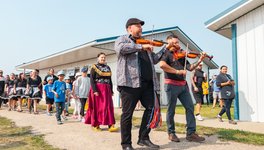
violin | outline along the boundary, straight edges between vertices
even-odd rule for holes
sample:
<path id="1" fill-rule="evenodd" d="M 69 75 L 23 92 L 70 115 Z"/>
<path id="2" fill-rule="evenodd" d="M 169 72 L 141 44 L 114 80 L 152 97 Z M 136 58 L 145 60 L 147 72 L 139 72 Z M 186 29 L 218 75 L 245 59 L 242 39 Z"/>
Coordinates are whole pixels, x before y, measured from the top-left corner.
<path id="1" fill-rule="evenodd" d="M 153 40 L 152 42 L 152 40 L 140 39 L 136 39 L 136 44 L 149 44 L 153 46 L 160 47 L 164 45 L 164 44 L 168 44 L 168 43 L 161 41 L 157 40 Z"/>
<path id="2" fill-rule="evenodd" d="M 178 59 L 176 60 L 183 58 L 185 58 L 186 56 L 186 52 L 184 51 L 178 52 L 174 51 L 173 55 L 175 59 Z M 187 52 L 187 57 L 192 59 L 196 58 L 202 55 L 200 54 L 202 53 L 193 52 L 189 52 L 188 54 Z M 212 55 L 210 56 L 206 54 L 205 53 L 205 57 L 209 58 L 210 61 L 213 57 Z"/>

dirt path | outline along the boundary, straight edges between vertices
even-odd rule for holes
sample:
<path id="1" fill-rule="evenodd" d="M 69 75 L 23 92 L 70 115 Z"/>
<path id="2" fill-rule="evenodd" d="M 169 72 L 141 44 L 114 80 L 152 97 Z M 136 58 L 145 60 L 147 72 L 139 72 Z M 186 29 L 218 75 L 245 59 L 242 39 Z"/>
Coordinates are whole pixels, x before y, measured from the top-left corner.
<path id="1" fill-rule="evenodd" d="M 44 114 L 44 112 L 38 115 L 29 114 L 25 112 L 20 113 L 11 111 L 4 110 L 0 110 L 0 116 L 8 118 L 16 122 L 18 126 L 33 126 L 33 133 L 38 134 L 44 134 L 47 142 L 55 147 L 63 149 L 76 150 L 85 150 L 83 149 L 92 150 L 117 150 L 121 149 L 120 142 L 120 133 L 110 133 L 106 130 L 101 132 L 96 132 L 92 131 L 89 125 L 85 125 L 71 118 L 62 125 L 57 125 L 56 122 L 55 116 L 48 116 Z M 167 140 L 167 134 L 164 132 L 153 131 L 150 136 L 153 143 L 160 144 L 161 148 L 167 150 L 171 149 L 175 150 L 180 149 L 192 149 L 199 150 L 212 149 L 216 150 L 229 149 L 238 149 L 245 150 L 252 149 L 260 150 L 264 149 L 264 147 L 243 144 L 232 142 L 227 142 L 219 141 L 216 136 L 206 137 L 206 142 L 202 143 L 203 144 L 197 143 L 189 142 L 185 140 L 185 135 L 178 135 L 181 139 L 181 143 L 172 143 Z M 141 147 L 136 144 L 138 133 L 138 129 L 134 128 L 132 131 L 133 138 L 132 136 L 133 147 L 137 149 L 147 149 Z M 106 125 L 104 128 L 107 129 Z M 119 126 L 119 123 L 116 124 Z"/>

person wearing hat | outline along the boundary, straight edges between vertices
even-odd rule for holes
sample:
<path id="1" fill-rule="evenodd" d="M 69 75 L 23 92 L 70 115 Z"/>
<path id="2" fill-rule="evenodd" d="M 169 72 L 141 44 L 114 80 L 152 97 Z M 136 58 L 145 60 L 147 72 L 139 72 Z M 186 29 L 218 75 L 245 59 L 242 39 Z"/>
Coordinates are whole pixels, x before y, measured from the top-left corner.
<path id="1" fill-rule="evenodd" d="M 64 81 L 65 74 L 63 70 L 59 71 L 57 75 L 58 75 L 58 80 L 54 82 L 52 89 L 52 91 L 54 94 L 54 99 L 56 107 L 56 114 L 57 124 L 59 125 L 63 124 L 62 119 L 61 121 L 61 116 L 63 111 L 65 107 L 65 102 L 66 96 L 65 98 L 66 90 L 66 83 Z M 66 120 L 66 118 L 63 119 Z"/>
<path id="2" fill-rule="evenodd" d="M 142 146 L 146 146 L 150 148 L 159 148 L 159 145 L 154 144 L 150 141 L 149 134 L 151 130 L 148 124 L 151 120 L 152 110 L 154 107 L 155 96 L 155 92 L 159 90 L 158 79 L 155 71 L 154 64 L 157 64 L 163 54 L 163 50 L 159 51 L 156 55 L 153 51 L 153 46 L 149 44 L 136 44 L 136 40 L 142 38 L 142 27 L 145 22 L 136 18 L 131 18 L 127 20 L 126 26 L 127 34 L 119 37 L 115 42 L 115 50 L 118 56 L 117 69 L 117 80 L 118 90 L 120 94 L 122 101 L 121 129 L 121 144 L 123 149 L 128 150 L 133 149 L 131 139 L 132 118 L 134 110 L 138 101 L 138 99 L 145 108 L 144 114 L 142 119 L 141 126 L 139 132 L 139 138 L 137 144 Z"/>
<path id="3" fill-rule="evenodd" d="M 43 94 L 44 94 L 46 101 L 47 108 L 46 112 L 47 110 L 47 115 L 50 116 L 52 115 L 50 111 L 50 109 L 54 103 L 54 93 L 52 92 L 53 82 L 53 78 L 51 77 L 49 77 L 46 79 L 48 83 L 45 85 L 44 86 Z"/>
<path id="4" fill-rule="evenodd" d="M 75 76 L 75 80 L 73 82 L 72 87 L 73 85 L 72 92 L 73 97 L 72 100 L 74 101 L 74 105 L 73 118 L 76 119 L 78 118 L 81 119 L 80 111 L 81 107 L 80 99 L 75 95 L 78 95 L 78 92 L 76 88 L 77 88 L 77 80 L 82 74 L 79 72 L 77 72 Z"/>
<path id="5" fill-rule="evenodd" d="M 78 119 L 83 122 L 85 121 L 84 116 L 84 110 L 90 88 L 90 79 L 87 77 L 88 67 L 87 68 L 86 66 L 81 69 L 82 75 L 77 79 L 76 84 L 77 84 L 75 89 L 76 93 L 76 97 L 80 99 L 81 104 L 80 115 L 82 117 Z"/>

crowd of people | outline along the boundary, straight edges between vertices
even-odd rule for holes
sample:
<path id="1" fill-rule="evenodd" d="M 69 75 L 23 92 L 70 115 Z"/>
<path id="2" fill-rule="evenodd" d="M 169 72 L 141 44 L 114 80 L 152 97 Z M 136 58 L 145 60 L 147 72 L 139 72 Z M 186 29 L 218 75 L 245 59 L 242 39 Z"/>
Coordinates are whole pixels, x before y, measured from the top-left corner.
<path id="1" fill-rule="evenodd" d="M 159 63 L 161 68 L 164 72 L 165 93 L 168 101 L 168 107 L 166 116 L 168 139 L 173 142 L 181 142 L 176 134 L 174 117 L 178 98 L 186 111 L 186 138 L 188 141 L 201 142 L 206 139 L 196 133 L 196 119 L 202 121 L 201 108 L 205 96 L 209 105 L 208 93 L 209 85 L 213 86 L 213 109 L 218 98 L 221 102 L 222 109 L 216 117 L 222 122 L 222 115 L 226 112 L 230 124 L 237 124 L 232 119 L 230 113 L 230 107 L 235 96 L 234 89 L 234 81 L 227 72 L 227 66 L 221 66 L 219 75 L 213 76 L 212 80 L 208 83 L 207 75 L 202 70 L 202 63 L 207 53 L 202 53 L 197 62 L 190 64 L 186 57 L 177 57 L 177 54 L 183 52 L 178 37 L 174 35 L 169 35 L 166 40 L 167 44 L 163 46 L 159 52 L 153 53 L 153 45 L 151 42 L 138 44 L 137 40 L 142 38 L 142 26 L 146 23 L 136 18 L 130 18 L 126 24 L 127 34 L 119 37 L 115 42 L 115 50 L 117 54 L 117 84 L 122 102 L 121 129 L 121 140 L 122 150 L 133 150 L 131 138 L 132 120 L 134 109 L 138 110 L 139 104 L 145 108 L 142 118 L 137 145 L 146 146 L 153 149 L 159 149 L 159 145 L 152 143 L 149 136 L 151 129 L 159 126 L 161 119 L 159 99 L 156 92 L 160 89 L 154 65 Z M 115 125 L 114 109 L 112 97 L 114 94 L 113 89 L 111 68 L 106 63 L 106 53 L 99 53 L 97 57 L 97 63 L 93 64 L 88 75 L 89 67 L 84 67 L 72 78 L 66 75 L 64 71 L 58 71 L 57 76 L 54 73 L 54 69 L 50 69 L 47 76 L 42 80 L 37 69 L 32 71 L 28 78 L 24 73 L 20 73 L 17 78 L 13 73 L 5 77 L 0 69 L 0 109 L 2 104 L 8 104 L 8 110 L 21 112 L 24 111 L 23 106 L 23 102 L 26 98 L 26 103 L 29 113 L 38 114 L 38 105 L 41 99 L 45 99 L 47 105 L 46 112 L 48 116 L 52 116 L 55 106 L 57 124 L 60 125 L 66 120 L 69 113 L 69 108 L 70 102 L 74 102 L 74 109 L 72 117 L 86 124 L 90 124 L 94 131 L 101 131 L 101 125 L 107 125 L 110 132 L 115 132 L 119 130 Z M 187 71 L 192 72 L 191 79 L 191 90 L 189 90 L 186 77 Z M 191 95 L 193 94 L 196 104 L 196 115 Z M 88 108 L 85 114 L 85 108 L 87 102 Z"/>

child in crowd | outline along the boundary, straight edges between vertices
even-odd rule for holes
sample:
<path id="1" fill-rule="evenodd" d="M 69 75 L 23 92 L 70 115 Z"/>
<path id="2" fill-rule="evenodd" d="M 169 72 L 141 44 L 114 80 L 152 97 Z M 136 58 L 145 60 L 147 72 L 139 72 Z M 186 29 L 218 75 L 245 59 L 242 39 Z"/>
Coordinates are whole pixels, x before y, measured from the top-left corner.
<path id="1" fill-rule="evenodd" d="M 50 116 L 52 115 L 50 111 L 51 108 L 54 102 L 54 93 L 52 91 L 53 83 L 53 79 L 52 77 L 48 77 L 47 79 L 48 85 L 47 83 L 44 87 L 44 92 L 43 90 L 46 99 L 47 109 L 47 115 Z"/>
<path id="2" fill-rule="evenodd" d="M 73 83 L 72 93 L 73 97 L 74 105 L 75 105 L 73 114 L 73 118 L 75 119 L 79 118 L 77 119 L 81 120 L 80 109 L 81 109 L 81 105 L 79 97 L 75 96 L 78 95 L 78 91 L 76 87 L 77 86 L 77 82 L 78 76 L 79 78 L 82 74 L 79 72 L 77 73 L 76 73 L 74 82 Z"/>
<path id="3" fill-rule="evenodd" d="M 72 92 L 72 88 L 71 81 L 69 76 L 67 76 L 65 77 L 66 87 L 66 97 L 65 108 L 64 113 L 66 117 L 67 115 L 68 117 L 69 113 L 68 109 L 70 105 L 70 101 Z"/>
<path id="4" fill-rule="evenodd" d="M 87 75 L 88 70 L 88 66 L 87 68 L 86 66 L 81 69 L 82 75 L 78 78 L 76 82 L 77 82 L 76 91 L 77 91 L 76 95 L 80 100 L 81 104 L 81 108 L 80 113 L 81 117 L 80 121 L 84 122 L 85 121 L 84 118 L 84 110 L 85 106 L 88 96 L 90 88 L 90 79 Z"/>
<path id="5" fill-rule="evenodd" d="M 66 83 L 64 82 L 64 78 L 65 74 L 64 71 L 59 71 L 58 73 L 58 77 L 59 79 L 58 80 L 54 82 L 52 90 L 54 94 L 54 99 L 56 106 L 56 112 L 57 124 L 60 125 L 64 123 L 61 120 L 61 116 L 63 109 L 64 111 L 65 105 L 65 100 L 66 96 L 65 98 L 66 90 Z M 65 115 L 63 119 L 66 120 L 66 119 Z"/>

